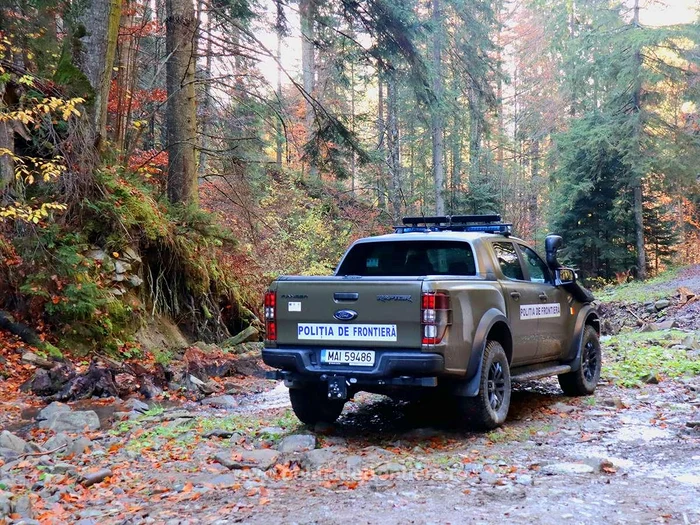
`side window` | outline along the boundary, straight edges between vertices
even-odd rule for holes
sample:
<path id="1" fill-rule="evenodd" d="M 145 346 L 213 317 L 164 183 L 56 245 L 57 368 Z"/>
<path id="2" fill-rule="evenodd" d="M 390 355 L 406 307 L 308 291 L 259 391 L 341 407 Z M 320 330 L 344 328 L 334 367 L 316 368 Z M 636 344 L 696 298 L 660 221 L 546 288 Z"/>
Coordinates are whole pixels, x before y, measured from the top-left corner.
<path id="1" fill-rule="evenodd" d="M 523 245 L 519 245 L 524 257 L 525 263 L 528 269 L 531 281 L 540 283 L 551 282 L 549 270 L 545 264 L 535 251 Z"/>
<path id="2" fill-rule="evenodd" d="M 519 280 L 524 280 L 523 272 L 515 248 L 513 244 L 509 242 L 500 242 L 492 244 L 496 254 L 497 260 L 503 273 L 508 279 Z"/>

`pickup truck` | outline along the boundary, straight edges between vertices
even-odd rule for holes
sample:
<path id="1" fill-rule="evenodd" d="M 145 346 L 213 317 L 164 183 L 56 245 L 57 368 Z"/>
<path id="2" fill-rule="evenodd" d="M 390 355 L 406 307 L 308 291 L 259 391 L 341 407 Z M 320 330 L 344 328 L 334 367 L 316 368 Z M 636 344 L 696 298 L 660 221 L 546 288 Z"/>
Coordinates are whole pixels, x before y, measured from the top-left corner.
<path id="1" fill-rule="evenodd" d="M 600 322 L 591 294 L 577 283 L 574 270 L 559 266 L 556 255 L 563 238 L 553 235 L 546 237 L 546 262 L 528 244 L 510 234 L 511 225 L 502 223 L 499 215 L 404 218 L 394 233 L 357 240 L 347 251 L 332 277 L 279 276 L 270 286 L 264 301 L 266 336 L 262 357 L 266 364 L 276 369 L 269 377 L 285 380 L 295 415 L 306 424 L 335 421 L 341 414 L 345 401 L 361 390 L 397 397 L 431 393 L 454 404 L 455 416 L 467 425 L 490 430 L 504 423 L 510 403 L 512 382 L 557 375 L 565 395 L 592 395 L 600 376 L 602 356 L 599 342 Z"/>

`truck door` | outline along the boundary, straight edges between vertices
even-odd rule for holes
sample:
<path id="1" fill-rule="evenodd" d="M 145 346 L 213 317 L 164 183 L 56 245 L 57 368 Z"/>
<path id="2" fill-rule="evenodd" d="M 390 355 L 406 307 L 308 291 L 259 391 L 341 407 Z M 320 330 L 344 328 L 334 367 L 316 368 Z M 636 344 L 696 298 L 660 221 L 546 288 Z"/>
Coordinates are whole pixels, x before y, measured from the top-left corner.
<path id="1" fill-rule="evenodd" d="M 538 344 L 538 318 L 521 315 L 523 305 L 537 304 L 539 289 L 533 282 L 526 281 L 524 272 L 514 244 L 510 242 L 493 242 L 493 248 L 502 276 L 499 280 L 503 289 L 508 319 L 510 324 L 513 340 L 513 354 L 512 365 L 520 365 L 530 363 L 536 360 Z"/>
<path id="2" fill-rule="evenodd" d="M 561 356 L 564 350 L 563 344 L 569 340 L 568 334 L 570 313 L 567 292 L 553 285 L 553 276 L 545 263 L 534 250 L 522 244 L 518 244 L 523 260 L 526 276 L 537 293 L 537 300 L 534 307 L 530 309 L 530 313 L 538 319 L 539 344 L 537 354 L 537 361 L 553 360 Z"/>

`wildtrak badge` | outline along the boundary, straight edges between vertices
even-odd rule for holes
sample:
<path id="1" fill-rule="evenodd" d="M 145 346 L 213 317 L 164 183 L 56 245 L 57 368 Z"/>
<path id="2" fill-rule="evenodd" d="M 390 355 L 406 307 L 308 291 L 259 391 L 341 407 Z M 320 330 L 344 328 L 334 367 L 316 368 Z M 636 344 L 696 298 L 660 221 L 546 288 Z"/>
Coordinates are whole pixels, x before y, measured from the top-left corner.
<path id="1" fill-rule="evenodd" d="M 377 301 L 382 302 L 412 302 L 412 295 L 377 295 Z"/>

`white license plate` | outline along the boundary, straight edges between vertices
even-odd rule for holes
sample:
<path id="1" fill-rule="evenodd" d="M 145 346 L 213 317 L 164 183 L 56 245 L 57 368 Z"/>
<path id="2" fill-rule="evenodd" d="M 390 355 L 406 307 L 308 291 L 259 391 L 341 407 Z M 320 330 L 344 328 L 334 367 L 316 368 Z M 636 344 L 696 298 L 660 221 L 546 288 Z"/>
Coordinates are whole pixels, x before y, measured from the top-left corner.
<path id="1" fill-rule="evenodd" d="M 375 351 L 357 350 L 332 350 L 326 349 L 321 351 L 321 362 L 325 364 L 346 364 L 352 366 L 373 366 L 375 361 Z"/>

